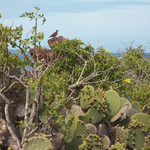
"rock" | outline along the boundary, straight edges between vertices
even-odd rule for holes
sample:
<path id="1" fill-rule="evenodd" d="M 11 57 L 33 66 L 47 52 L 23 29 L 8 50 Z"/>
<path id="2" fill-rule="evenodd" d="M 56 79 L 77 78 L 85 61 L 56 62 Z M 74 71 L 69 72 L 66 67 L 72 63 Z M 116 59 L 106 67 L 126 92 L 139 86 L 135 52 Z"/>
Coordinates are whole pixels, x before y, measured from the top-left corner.
<path id="1" fill-rule="evenodd" d="M 33 59 L 35 61 L 39 61 L 53 64 L 56 58 L 58 58 L 58 56 L 57 55 L 52 53 L 50 49 L 40 48 L 34 48 L 30 49 L 29 53 Z"/>
<path id="2" fill-rule="evenodd" d="M 73 115 L 79 115 L 77 116 L 81 115 L 84 115 L 84 113 L 80 106 L 76 105 L 73 105 L 70 110 L 70 113 Z"/>
<path id="3" fill-rule="evenodd" d="M 62 148 L 60 147 L 62 147 L 64 143 L 62 139 L 63 139 L 63 134 L 62 134 L 58 132 L 57 134 L 56 132 L 56 136 L 55 134 L 52 140 L 52 150 L 58 150 Z"/>
<path id="4" fill-rule="evenodd" d="M 58 36 L 60 37 L 53 37 L 53 38 L 48 40 L 48 43 L 50 47 L 56 42 L 60 43 L 60 42 L 64 41 L 65 38 L 62 36 Z"/>
<path id="5" fill-rule="evenodd" d="M 108 130 L 106 124 L 99 124 L 98 131 L 98 135 L 101 136 L 99 135 L 104 135 L 109 136 Z"/>
<path id="6" fill-rule="evenodd" d="M 15 111 L 15 115 L 18 117 L 24 117 L 25 111 L 25 106 L 23 102 L 21 102 L 17 104 Z M 31 110 L 29 107 L 28 111 L 28 115 L 31 111 Z"/>

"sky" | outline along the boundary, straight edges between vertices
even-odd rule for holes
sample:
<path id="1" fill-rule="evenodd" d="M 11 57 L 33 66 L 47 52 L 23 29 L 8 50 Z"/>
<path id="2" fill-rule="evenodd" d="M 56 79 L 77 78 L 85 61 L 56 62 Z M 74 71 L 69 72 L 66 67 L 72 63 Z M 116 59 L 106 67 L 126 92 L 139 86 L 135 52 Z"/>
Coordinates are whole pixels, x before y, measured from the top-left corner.
<path id="1" fill-rule="evenodd" d="M 23 37 L 25 38 L 30 34 L 33 22 L 28 19 L 18 17 L 25 12 L 34 12 L 34 6 L 38 6 L 41 10 L 39 12 L 44 14 L 47 20 L 43 26 L 38 23 L 38 32 L 44 32 L 44 39 L 41 46 L 48 48 L 47 40 L 48 40 L 50 35 L 58 29 L 58 36 L 63 36 L 66 38 L 71 39 L 76 38 L 81 40 L 86 44 L 90 44 L 96 49 L 100 46 L 102 46 L 110 52 L 117 52 L 124 51 L 125 47 L 133 45 L 135 47 L 136 47 L 142 44 L 145 52 L 150 52 L 150 0 L 0 0 L 0 12 L 3 16 L 0 22 L 11 27 L 12 23 L 14 27 L 22 24 L 24 28 L 24 32 Z"/>

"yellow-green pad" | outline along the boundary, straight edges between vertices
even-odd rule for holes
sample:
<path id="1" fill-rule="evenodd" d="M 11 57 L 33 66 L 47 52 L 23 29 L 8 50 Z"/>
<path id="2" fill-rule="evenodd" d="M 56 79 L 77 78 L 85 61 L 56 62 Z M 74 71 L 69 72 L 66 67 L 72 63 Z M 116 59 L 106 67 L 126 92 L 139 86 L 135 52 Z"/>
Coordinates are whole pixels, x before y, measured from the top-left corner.
<path id="1" fill-rule="evenodd" d="M 88 109 L 89 104 L 90 100 L 92 100 L 94 97 L 94 90 L 93 86 L 90 85 L 86 85 L 86 87 L 85 85 L 83 89 L 81 89 L 80 96 L 80 105 L 82 109 Z"/>
<path id="2" fill-rule="evenodd" d="M 131 118 L 131 119 L 128 129 L 128 143 L 130 147 L 137 150 L 141 150 L 144 146 L 144 145 L 146 138 L 147 137 L 149 136 L 150 126 L 150 115 L 145 113 L 138 113 L 134 115 Z"/>
<path id="3" fill-rule="evenodd" d="M 132 116 L 131 117 L 131 123 L 133 123 L 134 119 L 137 119 L 138 121 L 143 123 L 144 125 L 144 130 L 148 132 L 150 132 L 150 115 L 145 113 L 138 113 Z"/>
<path id="4" fill-rule="evenodd" d="M 30 139 L 29 139 L 23 150 L 50 150 L 51 149 L 51 145 L 50 141 L 46 138 L 42 137 L 34 137 Z"/>
<path id="5" fill-rule="evenodd" d="M 66 125 L 64 136 L 64 140 L 68 143 L 72 142 L 72 141 L 74 138 L 77 126 L 78 118 L 77 116 L 72 116 L 74 117 L 70 120 L 68 122 Z"/>
<path id="6" fill-rule="evenodd" d="M 120 98 L 117 92 L 113 90 L 108 90 L 110 91 L 105 92 L 104 97 L 106 101 L 108 108 L 108 112 L 109 114 L 108 119 L 110 119 L 117 114 L 118 111 L 120 110 L 121 104 Z"/>

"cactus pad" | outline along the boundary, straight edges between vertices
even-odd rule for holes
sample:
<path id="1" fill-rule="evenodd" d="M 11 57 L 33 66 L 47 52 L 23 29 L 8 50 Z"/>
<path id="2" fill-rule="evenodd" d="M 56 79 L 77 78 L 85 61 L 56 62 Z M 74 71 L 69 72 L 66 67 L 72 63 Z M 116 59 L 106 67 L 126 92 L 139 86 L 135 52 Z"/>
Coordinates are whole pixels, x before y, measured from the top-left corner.
<path id="1" fill-rule="evenodd" d="M 87 131 L 87 135 L 92 134 L 97 134 L 97 130 L 96 126 L 90 123 L 89 123 L 87 124 L 86 125 Z"/>
<path id="2" fill-rule="evenodd" d="M 79 150 L 79 144 L 80 146 L 83 142 L 83 141 L 82 137 L 78 136 L 75 136 L 72 142 L 70 143 L 66 143 L 65 148 L 65 150 Z"/>
<path id="3" fill-rule="evenodd" d="M 70 110 L 70 114 L 74 115 L 78 115 L 76 116 L 80 115 L 84 115 L 84 113 L 80 106 L 76 105 L 73 105 Z"/>
<path id="4" fill-rule="evenodd" d="M 92 110 L 90 108 L 84 115 L 80 115 L 79 118 L 81 120 L 85 122 L 86 123 L 90 123 L 91 122 Z"/>
<path id="5" fill-rule="evenodd" d="M 118 142 L 114 145 L 110 145 L 112 146 L 107 150 L 126 150 L 126 147 L 125 149 L 124 144 L 122 144 Z"/>
<path id="6" fill-rule="evenodd" d="M 33 138 L 29 139 L 25 146 L 23 150 L 50 150 L 52 148 L 51 143 L 47 138 L 41 137 L 31 137 Z"/>
<path id="7" fill-rule="evenodd" d="M 131 117 L 131 122 L 132 122 L 136 119 L 138 121 L 143 123 L 144 125 L 143 126 L 145 131 L 148 132 L 150 131 L 150 115 L 145 113 L 138 113 L 132 116 Z"/>
<path id="8" fill-rule="evenodd" d="M 87 133 L 87 129 L 84 122 L 80 120 L 78 120 L 78 122 L 76 132 L 76 136 L 78 136 L 84 138 L 86 137 Z"/>
<path id="9" fill-rule="evenodd" d="M 89 101 L 93 99 L 94 97 L 94 88 L 90 85 L 86 85 L 82 90 L 81 88 L 80 97 L 80 105 L 82 109 L 88 109 Z"/>
<path id="10" fill-rule="evenodd" d="M 102 141 L 103 144 L 101 149 L 108 149 L 110 146 L 110 142 L 111 144 L 110 138 L 107 136 L 102 134 L 101 136 L 100 134 L 100 137 Z"/>
<path id="11" fill-rule="evenodd" d="M 104 99 L 104 92 L 102 91 L 103 90 L 98 88 L 95 92 L 95 98 L 97 98 L 101 101 L 105 100 Z"/>
<path id="12" fill-rule="evenodd" d="M 122 120 L 126 118 L 126 115 L 127 111 L 131 109 L 132 107 L 131 103 L 125 98 L 121 97 L 120 96 L 121 103 L 121 107 L 118 113 L 112 118 L 111 119 L 110 121 L 113 122 L 119 119 L 119 117 L 121 121 Z"/>
<path id="13" fill-rule="evenodd" d="M 98 123 L 104 118 L 106 118 L 108 113 L 107 109 L 107 105 L 106 105 L 105 101 L 100 101 L 99 99 L 95 98 L 89 103 L 89 108 L 91 108 L 92 112 L 91 121 L 93 124 Z"/>
<path id="14" fill-rule="evenodd" d="M 78 119 L 77 116 L 73 116 L 66 124 L 64 131 L 65 131 L 64 136 L 64 140 L 68 143 L 70 143 L 73 139 L 74 138 L 77 126 Z"/>
<path id="15" fill-rule="evenodd" d="M 115 126 L 117 127 L 112 128 L 111 132 L 113 136 L 114 140 L 115 138 L 115 143 L 118 143 L 116 142 L 127 144 L 127 134 L 123 128 L 119 127 Z"/>
<path id="16" fill-rule="evenodd" d="M 109 114 L 108 119 L 110 119 L 117 114 L 120 109 L 121 105 L 120 97 L 119 96 L 117 92 L 113 90 L 108 90 L 110 91 L 105 92 L 104 97 L 108 106 L 108 108 Z"/>
<path id="17" fill-rule="evenodd" d="M 134 149 L 141 150 L 143 147 L 145 142 L 145 138 L 149 135 L 150 127 L 150 116 L 147 114 L 142 113 L 138 113 L 134 115 L 131 118 L 131 119 L 128 129 L 128 143 L 130 147 Z"/>
<path id="18" fill-rule="evenodd" d="M 102 148 L 102 141 L 100 137 L 98 135 L 94 134 L 89 134 L 86 138 L 82 145 L 79 146 L 79 150 L 98 150 Z"/>
<path id="19" fill-rule="evenodd" d="M 132 108 L 136 109 L 139 113 L 141 110 L 141 105 L 136 101 L 135 100 L 132 104 Z"/>

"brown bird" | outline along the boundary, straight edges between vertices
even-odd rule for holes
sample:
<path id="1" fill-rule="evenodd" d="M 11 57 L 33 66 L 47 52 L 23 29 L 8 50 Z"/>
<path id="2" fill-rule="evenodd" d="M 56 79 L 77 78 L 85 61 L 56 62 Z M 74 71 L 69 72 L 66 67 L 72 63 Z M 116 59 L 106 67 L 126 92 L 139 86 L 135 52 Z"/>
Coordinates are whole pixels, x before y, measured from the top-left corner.
<path id="1" fill-rule="evenodd" d="M 49 37 L 56 37 L 58 33 L 58 30 L 57 30 Z"/>

